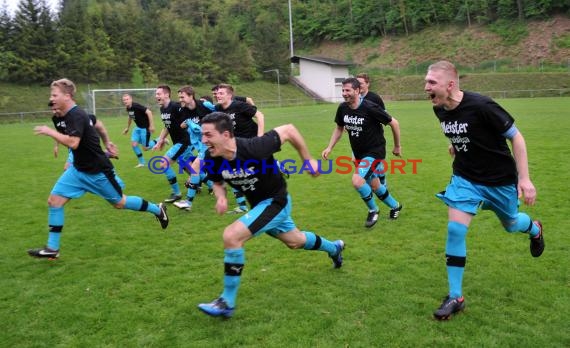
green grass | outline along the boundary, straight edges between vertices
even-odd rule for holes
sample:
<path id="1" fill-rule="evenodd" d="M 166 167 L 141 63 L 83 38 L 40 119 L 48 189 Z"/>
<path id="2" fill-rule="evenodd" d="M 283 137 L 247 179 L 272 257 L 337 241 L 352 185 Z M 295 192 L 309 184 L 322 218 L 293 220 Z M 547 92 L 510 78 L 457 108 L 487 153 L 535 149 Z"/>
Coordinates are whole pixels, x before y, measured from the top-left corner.
<path id="1" fill-rule="evenodd" d="M 29 258 L 25 249 L 43 245 L 47 237 L 47 195 L 62 170 L 64 158 L 53 159 L 51 138 L 33 136 L 33 123 L 2 125 L 3 140 L 10 145 L 1 155 L 4 182 L 0 201 L 4 209 L 0 222 L 3 239 L 0 261 L 0 346 L 5 347 L 235 347 L 362 347 L 385 346 L 408 347 L 440 346 L 503 347 L 569 347 L 568 327 L 570 308 L 568 266 L 570 224 L 567 218 L 568 144 L 570 98 L 500 100 L 501 104 L 514 115 L 527 141 L 532 179 L 538 191 L 537 206 L 521 208 L 533 217 L 542 219 L 545 227 L 546 250 L 540 259 L 530 257 L 526 235 L 505 233 L 492 213 L 484 211 L 474 219 L 468 237 L 468 260 L 464 283 L 467 311 L 448 322 L 435 322 L 430 316 L 447 291 L 444 251 L 447 218 L 445 206 L 433 196 L 447 185 L 451 165 L 446 142 L 428 102 L 390 102 L 386 107 L 401 122 L 404 159 L 422 159 L 417 175 L 389 175 L 390 192 L 405 205 L 399 221 L 388 221 L 386 208 L 381 208 L 381 220 L 371 231 L 362 227 L 367 211 L 345 175 L 324 175 L 318 178 L 294 174 L 288 181 L 294 204 L 293 216 L 299 227 L 332 239 L 342 238 L 347 244 L 344 267 L 335 271 L 324 253 L 290 250 L 272 238 L 262 236 L 246 243 L 246 264 L 234 319 L 224 321 L 204 316 L 195 308 L 198 303 L 211 300 L 221 292 L 223 270 L 221 232 L 236 216 L 216 216 L 213 211 L 214 199 L 204 194 L 198 195 L 192 213 L 170 208 L 171 224 L 164 232 L 151 214 L 115 210 L 98 197 L 91 195 L 67 203 L 61 258 L 54 262 Z M 136 162 L 127 137 L 119 135 L 126 122 L 123 118 L 102 118 L 121 151 L 120 160 L 113 162 L 126 185 L 126 192 L 157 202 L 170 193 L 164 176 L 133 168 Z M 316 106 L 263 109 L 268 127 L 291 122 L 302 131 L 315 157 L 325 147 L 332 131 L 335 105 L 325 104 Z M 333 151 L 333 156 L 350 155 L 346 135 Z M 299 159 L 289 145 L 277 157 Z"/>

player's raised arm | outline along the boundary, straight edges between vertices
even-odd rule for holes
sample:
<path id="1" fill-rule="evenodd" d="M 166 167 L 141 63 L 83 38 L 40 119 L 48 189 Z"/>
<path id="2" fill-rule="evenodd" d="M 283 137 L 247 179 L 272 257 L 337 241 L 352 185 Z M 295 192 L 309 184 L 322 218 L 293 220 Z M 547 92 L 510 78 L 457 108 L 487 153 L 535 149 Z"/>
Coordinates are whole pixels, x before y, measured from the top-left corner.
<path id="1" fill-rule="evenodd" d="M 319 176 L 318 166 L 316 161 L 311 155 L 303 137 L 296 127 L 291 124 L 287 124 L 275 128 L 274 130 L 278 133 L 282 143 L 289 142 L 296 149 L 300 156 L 304 161 L 308 161 L 311 165 L 312 169 L 311 175 L 315 176 Z"/>

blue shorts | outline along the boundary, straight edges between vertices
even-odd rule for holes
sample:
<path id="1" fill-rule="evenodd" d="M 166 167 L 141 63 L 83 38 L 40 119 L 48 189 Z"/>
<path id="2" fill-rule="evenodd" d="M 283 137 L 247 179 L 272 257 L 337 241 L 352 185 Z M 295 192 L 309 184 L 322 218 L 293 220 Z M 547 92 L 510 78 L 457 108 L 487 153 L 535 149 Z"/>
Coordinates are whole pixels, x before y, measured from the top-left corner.
<path id="1" fill-rule="evenodd" d="M 88 192 L 98 195 L 112 204 L 116 204 L 121 200 L 123 195 L 122 190 L 125 186 L 122 180 L 113 172 L 107 175 L 103 173 L 91 174 L 78 171 L 74 166 L 70 166 L 59 178 L 52 189 L 51 194 L 60 196 L 72 199 L 79 198 Z"/>
<path id="2" fill-rule="evenodd" d="M 151 134 L 146 128 L 140 128 L 135 126 L 131 134 L 131 140 L 132 142 L 136 142 L 148 148 Z"/>
<path id="3" fill-rule="evenodd" d="M 275 236 L 281 233 L 289 232 L 297 227 L 291 217 L 292 204 L 290 194 L 285 198 L 272 198 L 262 201 L 238 219 L 246 225 L 253 235 L 256 236 L 265 233 Z"/>
<path id="4" fill-rule="evenodd" d="M 384 166 L 385 161 L 382 159 L 376 159 L 372 157 L 367 156 L 362 159 L 359 159 L 360 162 L 356 164 L 359 176 L 363 178 L 368 182 L 373 179 L 380 176 L 385 175 L 385 171 Z"/>
<path id="5" fill-rule="evenodd" d="M 165 156 L 169 158 L 174 161 L 178 161 L 180 159 L 185 161 L 186 163 L 192 154 L 192 150 L 191 146 L 180 144 L 182 143 L 176 143 L 166 152 Z"/>
<path id="6" fill-rule="evenodd" d="M 452 208 L 471 214 L 476 215 L 479 207 L 484 210 L 492 210 L 502 220 L 512 220 L 517 219 L 519 203 L 517 189 L 516 185 L 494 186 L 488 186 L 474 183 L 458 175 L 452 175 L 451 180 L 445 191 L 436 195 L 439 198 L 447 205 Z"/>

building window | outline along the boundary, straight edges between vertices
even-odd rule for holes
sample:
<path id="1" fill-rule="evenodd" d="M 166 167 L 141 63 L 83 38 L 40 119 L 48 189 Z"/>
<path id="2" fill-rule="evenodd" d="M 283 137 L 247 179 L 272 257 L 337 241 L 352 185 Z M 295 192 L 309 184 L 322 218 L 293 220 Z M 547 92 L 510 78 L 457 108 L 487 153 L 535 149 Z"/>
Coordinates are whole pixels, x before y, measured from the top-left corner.
<path id="1" fill-rule="evenodd" d="M 342 78 L 335 78 L 334 81 L 335 85 L 342 85 L 342 83 L 346 78 L 344 77 Z"/>

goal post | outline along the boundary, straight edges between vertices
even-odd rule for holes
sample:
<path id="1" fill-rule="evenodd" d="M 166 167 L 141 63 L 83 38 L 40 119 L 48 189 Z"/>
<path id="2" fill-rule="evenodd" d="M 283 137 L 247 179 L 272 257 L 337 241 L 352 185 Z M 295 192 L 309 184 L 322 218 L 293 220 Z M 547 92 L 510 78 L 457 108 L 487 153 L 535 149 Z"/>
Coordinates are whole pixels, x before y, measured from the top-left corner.
<path id="1" fill-rule="evenodd" d="M 89 91 L 87 101 L 89 105 L 88 105 L 87 109 L 97 116 L 102 115 L 112 115 L 117 116 L 126 110 L 122 102 L 122 96 L 129 93 L 132 97 L 134 102 L 138 103 L 152 110 L 156 103 L 155 100 L 155 88 L 120 88 L 118 89 L 95 89 Z"/>

